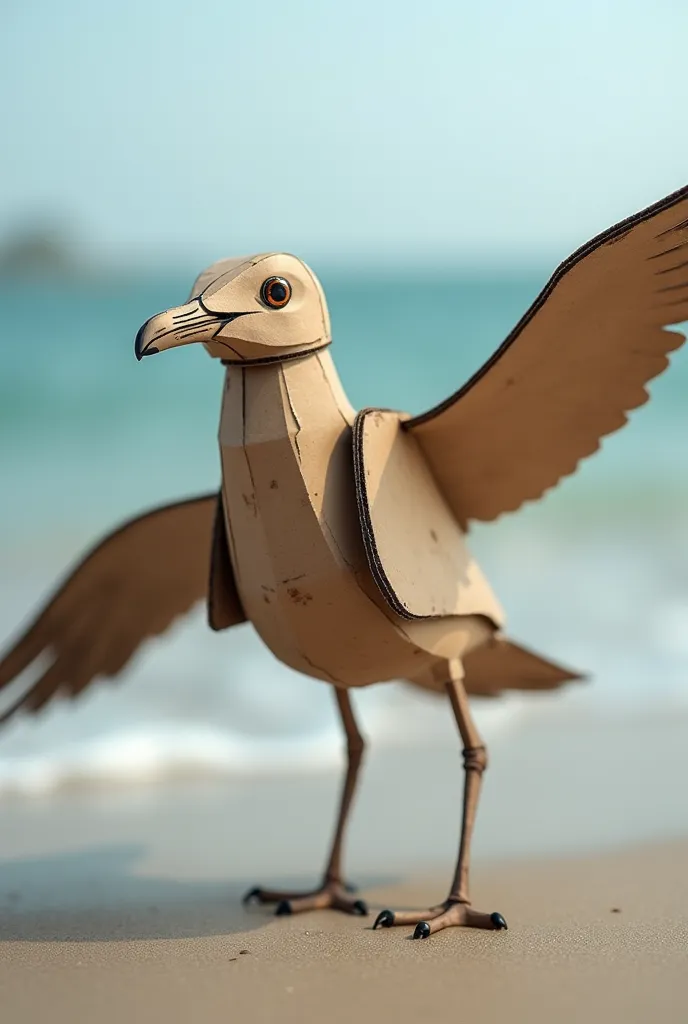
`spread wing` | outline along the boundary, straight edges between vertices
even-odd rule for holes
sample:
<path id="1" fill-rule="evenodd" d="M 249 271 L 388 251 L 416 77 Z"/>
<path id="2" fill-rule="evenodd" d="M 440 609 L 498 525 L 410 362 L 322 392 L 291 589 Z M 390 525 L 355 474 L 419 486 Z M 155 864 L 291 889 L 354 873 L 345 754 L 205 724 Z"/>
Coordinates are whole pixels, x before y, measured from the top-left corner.
<path id="1" fill-rule="evenodd" d="M 215 593 L 209 616 L 215 629 L 245 620 L 232 578 L 227 578 L 228 557 L 220 563 L 217 554 L 221 505 L 217 492 L 150 511 L 118 528 L 97 545 L 67 578 L 26 631 L 0 661 L 0 689 L 9 685 L 40 656 L 51 658 L 50 663 L 31 687 L 0 716 L 1 723 L 21 709 L 35 713 L 57 694 L 76 697 L 97 677 L 118 675 L 145 639 L 163 633 L 177 617 L 189 611 L 195 603 Z"/>
<path id="2" fill-rule="evenodd" d="M 596 451 L 602 437 L 624 426 L 628 412 L 647 401 L 646 383 L 667 368 L 668 354 L 683 343 L 685 335 L 665 328 L 688 319 L 688 186 L 603 233 L 578 250 L 558 268 L 544 290 L 494 355 L 461 389 L 437 407 L 404 423 L 418 441 L 454 514 L 465 528 L 469 519 L 488 521 L 539 496 L 577 468 L 578 461 Z"/>

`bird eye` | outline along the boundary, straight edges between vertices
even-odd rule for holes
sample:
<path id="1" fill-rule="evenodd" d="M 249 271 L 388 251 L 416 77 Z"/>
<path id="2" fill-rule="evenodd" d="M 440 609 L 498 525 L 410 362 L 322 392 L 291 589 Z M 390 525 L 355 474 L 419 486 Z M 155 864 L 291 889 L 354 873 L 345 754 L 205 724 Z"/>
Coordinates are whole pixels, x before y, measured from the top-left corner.
<path id="1" fill-rule="evenodd" d="M 264 281 L 261 287 L 261 298 L 265 305 L 275 309 L 283 308 L 289 301 L 291 297 L 292 291 L 290 283 L 286 279 L 279 277 L 270 277 Z"/>

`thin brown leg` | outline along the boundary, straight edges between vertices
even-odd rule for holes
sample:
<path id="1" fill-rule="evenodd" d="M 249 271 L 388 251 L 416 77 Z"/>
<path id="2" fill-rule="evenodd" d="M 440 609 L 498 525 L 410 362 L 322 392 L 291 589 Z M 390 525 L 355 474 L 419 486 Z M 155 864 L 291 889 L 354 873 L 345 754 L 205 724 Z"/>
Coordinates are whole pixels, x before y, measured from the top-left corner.
<path id="1" fill-rule="evenodd" d="M 334 692 L 347 741 L 347 769 L 342 790 L 336 827 L 322 885 L 315 891 L 304 893 L 287 892 L 258 888 L 252 889 L 244 898 L 244 902 L 277 903 L 276 912 L 279 916 L 307 910 L 331 908 L 354 914 L 365 915 L 369 912 L 366 905 L 362 900 L 353 899 L 342 880 L 341 869 L 341 856 L 344 834 L 353 798 L 364 749 L 364 741 L 356 722 L 348 691 L 334 687 Z"/>
<path id="2" fill-rule="evenodd" d="M 325 874 L 325 881 L 341 882 L 341 852 L 344 833 L 354 794 L 365 745 L 355 718 L 349 695 L 347 690 L 335 688 L 334 692 L 347 741 L 347 769 L 341 796 L 338 818 L 329 859 Z"/>
<path id="3" fill-rule="evenodd" d="M 482 781 L 482 776 L 488 764 L 487 752 L 471 716 L 468 699 L 462 679 L 458 676 L 450 679 L 446 687 L 463 744 L 464 776 L 464 793 L 460 845 L 456 869 L 451 888 L 449 898 L 468 905 L 470 851 Z"/>
<path id="4" fill-rule="evenodd" d="M 470 714 L 468 699 L 463 682 L 462 666 L 458 660 L 449 663 L 450 678 L 446 686 L 463 744 L 464 777 L 464 789 L 461 834 L 457 864 L 449 895 L 443 903 L 423 912 L 394 912 L 386 909 L 379 914 L 373 927 L 416 924 L 413 938 L 424 938 L 447 927 L 460 925 L 492 930 L 504 929 L 508 926 L 500 913 L 479 913 L 470 907 L 469 882 L 470 847 L 474 828 L 483 772 L 487 766 L 487 752 Z"/>

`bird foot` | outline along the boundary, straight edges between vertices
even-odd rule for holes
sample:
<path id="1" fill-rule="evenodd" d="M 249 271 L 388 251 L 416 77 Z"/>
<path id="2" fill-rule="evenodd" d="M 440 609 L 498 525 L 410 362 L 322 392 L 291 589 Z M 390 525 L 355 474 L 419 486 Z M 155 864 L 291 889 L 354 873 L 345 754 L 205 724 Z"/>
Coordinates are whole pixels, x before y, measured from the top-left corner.
<path id="1" fill-rule="evenodd" d="M 492 930 L 507 929 L 507 924 L 501 913 L 482 913 L 474 910 L 466 903 L 448 899 L 442 904 L 425 911 L 411 912 L 395 912 L 387 909 L 379 913 L 372 928 L 408 925 L 416 925 L 413 935 L 413 939 L 425 939 L 434 933 L 449 927 L 459 926 Z"/>
<path id="2" fill-rule="evenodd" d="M 321 888 L 313 891 L 304 893 L 271 890 L 259 888 L 255 888 L 246 893 L 242 901 L 245 905 L 254 902 L 262 904 L 276 904 L 275 914 L 281 916 L 310 910 L 331 909 L 354 915 L 365 916 L 369 913 L 365 902 L 348 895 L 356 890 L 337 880 L 326 880 Z"/>

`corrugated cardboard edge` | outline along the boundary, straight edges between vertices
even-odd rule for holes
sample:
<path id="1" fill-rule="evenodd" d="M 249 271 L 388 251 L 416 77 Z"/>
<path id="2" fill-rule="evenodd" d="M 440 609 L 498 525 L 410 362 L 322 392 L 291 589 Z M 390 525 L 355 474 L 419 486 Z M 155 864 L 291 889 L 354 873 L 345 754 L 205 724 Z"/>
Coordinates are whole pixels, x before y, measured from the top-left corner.
<path id="1" fill-rule="evenodd" d="M 365 420 L 368 415 L 378 412 L 389 413 L 398 417 L 400 423 L 405 414 L 389 409 L 365 408 L 358 413 L 354 421 L 353 430 L 353 456 L 355 487 L 359 519 L 366 555 L 371 573 L 378 587 L 392 610 L 401 617 L 408 620 L 423 620 L 429 617 L 411 613 L 399 600 L 384 569 L 376 544 L 370 512 L 366 482 L 363 437 Z"/>

